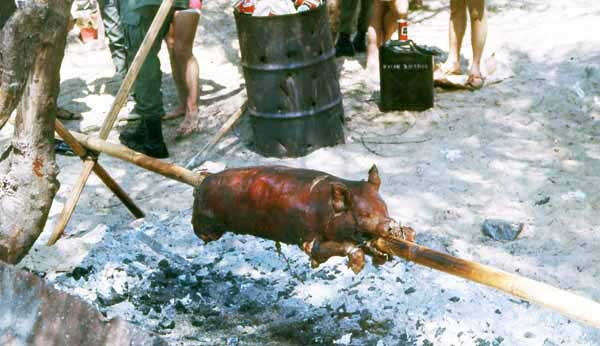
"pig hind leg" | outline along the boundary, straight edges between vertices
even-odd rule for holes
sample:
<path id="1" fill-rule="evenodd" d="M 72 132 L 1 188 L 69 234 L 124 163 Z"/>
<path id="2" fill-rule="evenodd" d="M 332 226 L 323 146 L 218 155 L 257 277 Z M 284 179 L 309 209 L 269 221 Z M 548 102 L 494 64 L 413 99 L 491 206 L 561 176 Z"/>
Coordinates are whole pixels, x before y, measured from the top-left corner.
<path id="1" fill-rule="evenodd" d="M 315 240 L 310 254 L 312 267 L 316 267 L 330 258 L 334 256 L 348 256 L 348 266 L 352 269 L 354 273 L 358 273 L 363 269 L 365 260 L 364 255 L 364 251 L 356 246 L 354 243 L 348 242 L 341 242 L 327 241 L 320 243 Z"/>

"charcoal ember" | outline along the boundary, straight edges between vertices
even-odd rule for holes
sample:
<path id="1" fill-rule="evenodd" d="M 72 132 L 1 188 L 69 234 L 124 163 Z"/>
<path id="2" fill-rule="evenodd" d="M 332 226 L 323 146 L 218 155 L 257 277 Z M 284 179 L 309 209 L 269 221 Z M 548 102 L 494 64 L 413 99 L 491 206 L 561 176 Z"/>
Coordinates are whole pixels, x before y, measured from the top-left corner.
<path id="1" fill-rule="evenodd" d="M 481 229 L 483 234 L 495 240 L 500 241 L 511 241 L 515 240 L 524 229 L 524 223 L 516 223 L 509 221 L 497 219 L 486 219 L 483 223 Z"/>
<path id="2" fill-rule="evenodd" d="M 169 261 L 165 259 L 162 259 L 158 264 L 159 268 L 164 274 L 167 279 L 172 279 L 178 277 L 182 272 L 181 270 L 170 265 Z"/>
<path id="3" fill-rule="evenodd" d="M 104 306 L 111 306 L 119 303 L 122 302 L 127 299 L 127 295 L 118 293 L 115 289 L 111 287 L 108 293 L 104 293 L 99 291 L 96 292 L 97 299 L 99 303 L 100 304 Z"/>
<path id="4" fill-rule="evenodd" d="M 164 319 L 159 322 L 159 327 L 162 329 L 174 329 L 175 327 L 175 321 L 174 321 L 171 319 Z"/>
<path id="5" fill-rule="evenodd" d="M 83 277 L 86 281 L 88 276 L 88 275 L 93 272 L 93 268 L 92 266 L 84 267 L 79 267 L 79 266 L 74 268 L 72 272 L 67 274 L 67 276 L 73 277 L 73 279 L 78 280 Z"/>

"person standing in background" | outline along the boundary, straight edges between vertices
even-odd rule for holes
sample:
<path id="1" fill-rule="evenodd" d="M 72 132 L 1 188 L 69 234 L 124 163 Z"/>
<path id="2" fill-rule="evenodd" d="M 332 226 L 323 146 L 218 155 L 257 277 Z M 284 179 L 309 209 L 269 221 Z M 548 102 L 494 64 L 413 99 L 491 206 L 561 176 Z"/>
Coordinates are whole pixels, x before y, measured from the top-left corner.
<path id="1" fill-rule="evenodd" d="M 166 114 L 162 119 L 170 119 L 185 115 L 184 119 L 177 131 L 178 135 L 183 136 L 189 135 L 198 128 L 199 122 L 198 102 L 199 94 L 199 65 L 193 53 L 193 49 L 194 41 L 200 17 L 202 4 L 201 0 L 190 0 L 188 4 L 188 8 L 176 8 L 175 14 L 166 37 L 166 42 L 169 54 L 173 77 L 176 87 L 178 99 L 178 103 L 173 110 Z"/>
<path id="2" fill-rule="evenodd" d="M 4 0 L 0 1 L 0 30 L 2 29 L 4 25 L 16 10 L 17 9 L 16 5 L 14 1 L 7 0 Z"/>
<path id="3" fill-rule="evenodd" d="M 355 53 L 361 53 L 366 51 L 366 35 L 368 27 L 371 10 L 371 6 L 372 0 L 341 0 L 341 5 L 339 31 L 339 36 L 336 45 L 336 56 L 354 56 Z M 349 39 L 354 30 L 355 17 L 356 19 L 356 35 L 353 41 Z"/>
<path id="4" fill-rule="evenodd" d="M 161 89 L 162 75 L 158 54 L 161 47 L 161 43 L 167 32 L 173 16 L 172 10 L 168 18 L 160 29 L 133 85 L 133 95 L 135 103 L 134 112 L 141 116 L 141 121 L 135 129 L 121 132 L 119 139 L 121 143 L 135 150 L 156 158 L 167 158 L 169 154 L 163 138 L 162 127 L 162 118 L 164 114 Z M 127 48 L 127 63 L 131 64 L 149 30 L 153 20 L 163 0 L 119 0 L 121 19 L 125 35 L 125 40 Z M 175 0 L 174 8 L 187 8 L 187 1 Z"/>
<path id="5" fill-rule="evenodd" d="M 373 0 L 373 7 L 367 34 L 368 38 L 367 59 L 367 70 L 370 75 L 379 75 L 379 49 L 386 41 L 390 40 L 393 35 L 398 29 L 397 19 L 407 19 L 409 5 L 407 0 Z"/>
<path id="6" fill-rule="evenodd" d="M 439 66 L 439 70 L 445 74 L 461 74 L 460 59 L 460 53 L 462 42 L 467 26 L 467 8 L 470 17 L 471 29 L 472 61 L 467 84 L 473 89 L 479 89 L 483 86 L 485 82 L 480 69 L 480 64 L 486 41 L 488 28 L 485 4 L 485 0 L 450 0 L 449 44 L 449 50 L 448 57 L 445 63 Z"/>
<path id="7" fill-rule="evenodd" d="M 119 0 L 98 0 L 102 21 L 105 29 L 105 33 L 109 41 L 109 46 L 116 74 L 120 79 L 124 78 L 127 71 L 126 49 L 124 33 L 121 22 L 119 10 Z"/>

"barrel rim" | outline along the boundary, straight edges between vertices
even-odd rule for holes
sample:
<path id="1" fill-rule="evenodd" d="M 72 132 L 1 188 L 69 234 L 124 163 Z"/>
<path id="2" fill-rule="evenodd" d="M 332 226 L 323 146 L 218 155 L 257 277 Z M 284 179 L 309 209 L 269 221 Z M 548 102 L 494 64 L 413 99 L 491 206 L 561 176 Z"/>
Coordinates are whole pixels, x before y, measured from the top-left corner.
<path id="1" fill-rule="evenodd" d="M 244 13 L 240 12 L 238 8 L 233 7 L 233 12 L 235 17 L 250 17 L 255 18 L 258 20 L 276 20 L 280 18 L 283 18 L 298 15 L 308 15 L 309 13 L 313 13 L 317 11 L 322 10 L 321 7 L 325 7 L 326 12 L 327 10 L 327 1 L 323 0 L 320 6 L 310 9 L 306 11 L 291 13 L 282 15 L 264 16 L 253 16 L 252 14 Z"/>

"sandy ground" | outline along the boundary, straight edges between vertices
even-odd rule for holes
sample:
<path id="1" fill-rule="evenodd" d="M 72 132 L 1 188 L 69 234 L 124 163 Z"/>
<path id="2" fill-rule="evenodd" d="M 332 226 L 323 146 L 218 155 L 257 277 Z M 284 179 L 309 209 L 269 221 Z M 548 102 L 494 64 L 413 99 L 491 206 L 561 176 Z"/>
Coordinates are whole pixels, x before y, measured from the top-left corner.
<path id="1" fill-rule="evenodd" d="M 262 157 L 253 152 L 247 119 L 220 143 L 209 165 L 211 169 L 273 163 L 317 169 L 347 178 L 364 179 L 370 166 L 377 163 L 383 180 L 381 192 L 393 216 L 418 230 L 418 242 L 435 249 L 517 273 L 600 301 L 600 179 L 596 173 L 600 167 L 600 65 L 600 38 L 597 33 L 600 4 L 588 1 L 490 1 L 490 28 L 486 56 L 495 51 L 500 81 L 475 92 L 437 90 L 435 107 L 425 112 L 381 113 L 363 75 L 364 56 L 339 60 L 346 121 L 346 144 L 319 150 L 303 158 L 282 160 Z M 45 232 L 21 266 L 45 273 L 47 280 L 90 301 L 109 316 L 117 315 L 160 333 L 173 345 L 307 345 L 311 344 L 386 345 L 600 345 L 600 332 L 550 311 L 478 285 L 399 260 L 353 275 L 340 258 L 312 271 L 298 248 L 283 246 L 283 257 L 278 256 L 273 243 L 250 237 L 229 236 L 206 246 L 191 231 L 192 189 L 103 155 L 100 160 L 148 214 L 145 220 L 133 222 L 131 216 L 96 178 L 91 178 L 69 225 L 67 238 L 51 249 L 44 245 L 82 166 L 77 158 L 59 157 L 61 188 L 55 200 Z M 165 123 L 171 162 L 184 164 L 240 105 L 244 97 L 235 28 L 227 0 L 207 2 L 194 49 L 201 65 L 201 111 L 204 121 L 200 132 L 189 139 L 174 141 L 178 120 Z M 63 64 L 60 105 L 82 114 L 83 120 L 66 122 L 69 128 L 92 133 L 98 129 L 116 93 L 109 53 L 103 46 L 70 44 Z M 446 48 L 448 2 L 424 1 L 430 9 L 412 12 L 411 35 L 417 43 Z M 483 237 L 479 227 L 485 218 L 498 218 L 525 223 L 525 229 L 517 241 L 502 243 Z M 172 104 L 175 96 L 167 55 L 162 49 L 165 103 Z M 0 132 L 0 145 L 8 141 L 13 127 L 8 126 Z M 77 281 L 70 272 L 77 267 L 91 270 Z M 401 144 L 361 144 L 361 137 Z M 469 36 L 462 54 L 470 60 Z M 124 298 L 106 303 L 110 295 Z"/>

